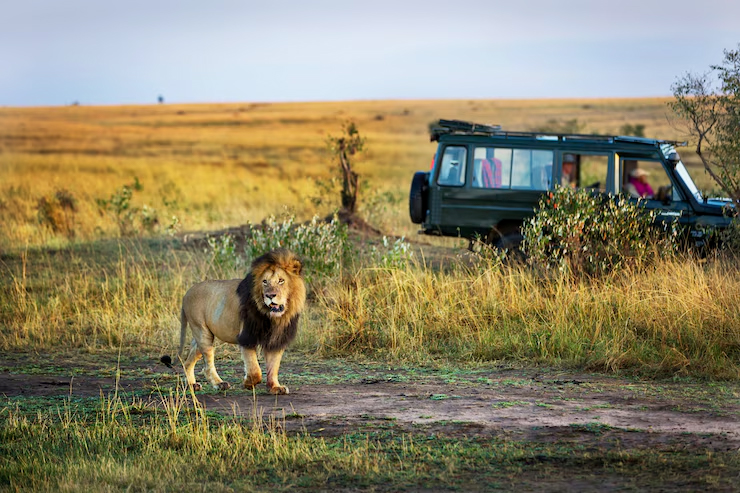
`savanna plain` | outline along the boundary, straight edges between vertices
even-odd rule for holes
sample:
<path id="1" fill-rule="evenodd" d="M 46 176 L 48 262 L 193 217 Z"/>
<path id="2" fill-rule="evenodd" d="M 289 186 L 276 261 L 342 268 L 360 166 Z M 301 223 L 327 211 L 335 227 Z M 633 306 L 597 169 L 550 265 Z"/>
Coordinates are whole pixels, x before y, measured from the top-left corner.
<path id="1" fill-rule="evenodd" d="M 720 252 L 704 258 L 679 253 L 593 279 L 542 271 L 485 251 L 469 252 L 466 240 L 419 237 L 408 216 L 408 192 L 413 171 L 428 169 L 436 146 L 428 140 L 429 123 L 444 117 L 498 124 L 512 130 L 576 128 L 583 133 L 616 134 L 639 125 L 647 137 L 684 140 L 686 135 L 663 99 L 538 100 L 372 101 L 337 103 L 155 105 L 107 107 L 0 108 L 0 491 L 285 491 L 737 491 L 740 474 L 740 267 L 734 256 Z M 309 298 L 297 339 L 284 356 L 280 377 L 291 393 L 282 397 L 240 388 L 242 364 L 236 347 L 217 344 L 216 365 L 230 390 L 187 389 L 177 357 L 181 297 L 195 281 L 244 277 L 254 256 L 280 243 L 303 254 Z M 360 180 L 358 213 L 371 227 L 347 226 L 331 219 L 339 206 L 338 166 L 326 142 L 351 120 L 365 139 L 365 150 L 352 158 Z M 689 147 L 680 150 L 701 189 L 713 189 Z M 160 361 L 163 355 L 172 356 L 172 368 Z"/>

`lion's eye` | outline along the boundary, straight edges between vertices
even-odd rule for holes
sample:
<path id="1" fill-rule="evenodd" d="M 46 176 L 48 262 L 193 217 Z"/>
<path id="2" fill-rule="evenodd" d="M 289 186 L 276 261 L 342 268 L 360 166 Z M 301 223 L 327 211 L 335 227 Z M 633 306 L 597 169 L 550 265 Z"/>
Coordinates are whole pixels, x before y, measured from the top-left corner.
<path id="1" fill-rule="evenodd" d="M 285 280 L 284 282 L 284 279 L 280 278 L 278 282 L 280 283 L 278 284 L 284 284 Z"/>
<path id="2" fill-rule="evenodd" d="M 262 281 L 263 285 L 268 285 L 268 281 L 266 280 L 264 280 Z"/>

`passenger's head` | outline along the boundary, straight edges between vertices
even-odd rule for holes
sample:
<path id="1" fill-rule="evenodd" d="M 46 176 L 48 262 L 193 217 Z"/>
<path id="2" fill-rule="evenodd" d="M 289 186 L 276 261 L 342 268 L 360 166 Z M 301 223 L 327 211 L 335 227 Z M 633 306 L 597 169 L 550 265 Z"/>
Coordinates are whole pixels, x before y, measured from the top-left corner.
<path id="1" fill-rule="evenodd" d="M 575 167 L 575 156 L 572 154 L 563 154 L 563 163 L 562 167 L 563 171 L 563 174 L 572 177 L 574 173 Z"/>
<path id="2" fill-rule="evenodd" d="M 646 182 L 649 175 L 650 174 L 646 171 L 640 168 L 635 168 L 630 174 L 631 177 L 642 182 Z"/>

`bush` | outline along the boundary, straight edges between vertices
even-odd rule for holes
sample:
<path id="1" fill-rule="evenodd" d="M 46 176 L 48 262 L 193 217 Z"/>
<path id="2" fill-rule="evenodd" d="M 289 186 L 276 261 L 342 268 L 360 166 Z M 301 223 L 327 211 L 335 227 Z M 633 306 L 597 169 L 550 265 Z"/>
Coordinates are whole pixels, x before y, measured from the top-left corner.
<path id="1" fill-rule="evenodd" d="M 48 226 L 56 233 L 63 233 L 68 239 L 72 239 L 76 236 L 75 225 L 75 215 L 77 211 L 77 201 L 71 193 L 65 189 L 59 189 L 50 197 L 41 197 L 37 202 L 37 216 L 40 224 Z"/>
<path id="2" fill-rule="evenodd" d="M 300 256 L 304 263 L 306 280 L 311 282 L 312 278 L 319 275 L 332 276 L 341 271 L 341 267 L 344 260 L 348 259 L 351 253 L 351 245 L 348 239 L 348 229 L 346 225 L 340 223 L 336 217 L 330 221 L 322 221 L 315 215 L 311 221 L 301 224 L 295 224 L 295 218 L 291 216 L 279 222 L 274 216 L 265 220 L 259 225 L 251 227 L 250 237 L 246 239 L 245 252 L 248 258 L 253 259 L 272 249 L 283 247 L 291 250 Z"/>
<path id="3" fill-rule="evenodd" d="M 740 217 L 734 216 L 728 228 L 723 231 L 720 236 L 720 241 L 725 250 L 737 255 L 740 254 Z"/>
<path id="4" fill-rule="evenodd" d="M 630 266 L 638 267 L 660 256 L 674 253 L 678 245 L 678 227 L 674 222 L 667 232 L 655 222 L 657 212 L 643 209 L 639 201 L 636 205 L 623 196 L 593 195 L 589 190 L 561 187 L 541 199 L 534 217 L 525 222 L 522 231 L 524 238 L 522 248 L 530 263 L 548 269 L 553 269 L 578 275 L 596 276 Z"/>
<path id="5" fill-rule="evenodd" d="M 373 245 L 370 250 L 370 257 L 372 262 L 384 268 L 393 268 L 400 269 L 408 267 L 413 258 L 414 253 L 410 244 L 403 237 L 392 240 L 384 235 L 382 238 L 382 247 Z"/>
<path id="6" fill-rule="evenodd" d="M 124 237 L 139 236 L 142 231 L 153 232 L 159 223 L 156 210 L 146 205 L 142 209 L 133 205 L 132 200 L 134 192 L 142 191 L 143 187 L 138 178 L 134 176 L 134 183 L 124 185 L 114 193 L 107 199 L 95 199 L 101 214 L 107 214 L 112 217 L 119 229 L 120 236 Z"/>

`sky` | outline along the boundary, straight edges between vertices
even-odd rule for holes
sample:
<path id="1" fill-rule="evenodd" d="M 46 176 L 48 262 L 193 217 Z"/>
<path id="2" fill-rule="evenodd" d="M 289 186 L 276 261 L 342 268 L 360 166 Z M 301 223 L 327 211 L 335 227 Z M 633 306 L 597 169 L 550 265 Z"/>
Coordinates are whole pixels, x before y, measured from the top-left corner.
<path id="1" fill-rule="evenodd" d="M 242 0 L 0 0 L 0 106 L 155 104 L 160 94 L 167 103 L 323 101 L 406 99 L 519 99 L 671 96 L 671 86 L 684 73 L 702 74 L 723 60 L 723 50 L 737 48 L 740 41 L 740 0 L 630 0 L 622 1 L 578 0 L 464 0 L 374 0 L 370 1 L 302 0 L 262 1 Z"/>

